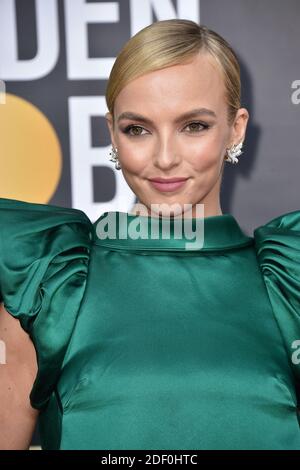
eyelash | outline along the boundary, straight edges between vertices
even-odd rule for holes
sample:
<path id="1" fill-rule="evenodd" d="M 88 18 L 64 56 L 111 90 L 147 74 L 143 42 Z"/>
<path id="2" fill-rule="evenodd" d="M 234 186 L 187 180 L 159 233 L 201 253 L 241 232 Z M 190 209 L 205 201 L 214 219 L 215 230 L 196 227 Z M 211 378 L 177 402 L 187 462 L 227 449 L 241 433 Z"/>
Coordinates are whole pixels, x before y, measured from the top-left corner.
<path id="1" fill-rule="evenodd" d="M 144 135 L 146 134 L 139 134 L 133 135 L 135 134 L 129 134 L 129 131 L 133 128 L 138 128 L 145 129 L 141 126 L 137 125 L 129 125 L 123 130 L 121 131 L 125 134 L 127 134 L 131 137 L 139 137 Z M 199 131 L 193 131 L 189 133 L 193 134 L 197 134 L 199 132 L 204 131 L 210 128 L 211 127 L 207 124 L 198 121 L 194 121 L 189 123 L 184 127 L 187 127 L 193 124 L 198 124 L 202 126 L 204 128 Z"/>

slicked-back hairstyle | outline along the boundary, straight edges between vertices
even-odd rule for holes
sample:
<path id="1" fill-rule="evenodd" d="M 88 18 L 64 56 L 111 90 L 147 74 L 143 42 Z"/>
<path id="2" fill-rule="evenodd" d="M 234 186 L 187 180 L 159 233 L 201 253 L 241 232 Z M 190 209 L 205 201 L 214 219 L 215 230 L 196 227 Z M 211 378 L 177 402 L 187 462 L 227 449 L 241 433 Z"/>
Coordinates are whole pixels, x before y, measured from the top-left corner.
<path id="1" fill-rule="evenodd" d="M 129 82 L 143 75 L 169 66 L 183 64 L 190 61 L 201 51 L 211 55 L 223 74 L 228 108 L 228 124 L 232 123 L 237 111 L 241 105 L 241 93 L 240 66 L 236 55 L 232 48 L 222 36 L 203 25 L 199 25 L 191 20 L 181 19 L 170 19 L 155 22 L 136 33 L 123 47 L 117 57 L 111 70 L 106 89 L 106 101 L 107 107 L 114 120 L 114 103 L 119 93 Z"/>

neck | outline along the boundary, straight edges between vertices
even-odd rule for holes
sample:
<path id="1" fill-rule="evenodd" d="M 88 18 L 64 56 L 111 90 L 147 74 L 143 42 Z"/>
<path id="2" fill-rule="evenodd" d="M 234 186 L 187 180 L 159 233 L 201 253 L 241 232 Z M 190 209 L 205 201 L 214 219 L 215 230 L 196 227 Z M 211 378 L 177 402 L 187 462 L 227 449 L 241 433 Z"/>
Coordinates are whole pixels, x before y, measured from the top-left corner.
<path id="1" fill-rule="evenodd" d="M 163 210 L 157 212 L 150 207 L 138 202 L 132 207 L 128 213 L 131 215 L 141 215 L 162 218 L 200 218 L 212 216 L 222 215 L 222 211 L 220 205 L 213 207 L 210 205 L 207 207 L 206 203 L 198 203 L 187 210 L 184 206 L 179 212 L 177 206 L 176 209 L 178 210 L 172 212 L 172 205 L 169 211 Z"/>

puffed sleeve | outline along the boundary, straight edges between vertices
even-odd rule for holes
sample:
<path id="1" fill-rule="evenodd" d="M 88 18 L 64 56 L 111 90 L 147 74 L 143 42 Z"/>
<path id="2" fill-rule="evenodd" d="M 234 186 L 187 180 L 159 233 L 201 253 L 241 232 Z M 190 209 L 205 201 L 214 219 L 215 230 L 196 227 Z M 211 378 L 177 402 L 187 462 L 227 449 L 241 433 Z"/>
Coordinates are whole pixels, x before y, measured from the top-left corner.
<path id="1" fill-rule="evenodd" d="M 7 311 L 20 321 L 21 326 L 31 337 L 37 353 L 38 372 L 30 396 L 32 406 L 39 409 L 45 406 L 56 384 L 84 294 L 88 271 L 90 252 L 93 236 L 93 225 L 85 213 L 80 210 L 0 198 L 0 297 Z"/>
<path id="2" fill-rule="evenodd" d="M 296 379 L 296 383 L 300 386 L 300 210 L 296 210 L 279 216 L 254 230 L 255 247 L 258 260 L 268 293 L 271 305 L 284 341 Z"/>

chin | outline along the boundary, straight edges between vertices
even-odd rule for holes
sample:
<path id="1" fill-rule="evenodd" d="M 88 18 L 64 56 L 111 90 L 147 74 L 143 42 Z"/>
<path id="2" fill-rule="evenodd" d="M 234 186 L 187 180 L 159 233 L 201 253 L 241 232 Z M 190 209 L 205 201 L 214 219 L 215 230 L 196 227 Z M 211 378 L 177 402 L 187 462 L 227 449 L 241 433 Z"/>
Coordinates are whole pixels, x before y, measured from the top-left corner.
<path id="1" fill-rule="evenodd" d="M 158 202 L 152 202 L 146 205 L 151 213 L 151 215 L 155 216 L 170 217 L 177 217 L 182 215 L 186 210 L 183 205 L 188 203 L 184 202 L 180 202 L 176 201 L 171 202 L 166 201 L 162 201 Z"/>

